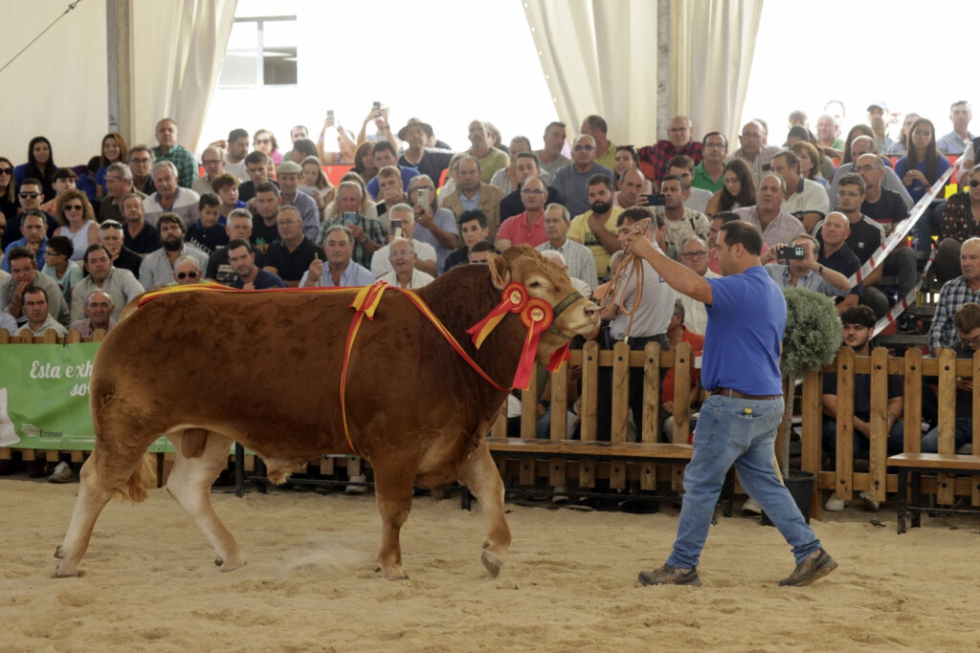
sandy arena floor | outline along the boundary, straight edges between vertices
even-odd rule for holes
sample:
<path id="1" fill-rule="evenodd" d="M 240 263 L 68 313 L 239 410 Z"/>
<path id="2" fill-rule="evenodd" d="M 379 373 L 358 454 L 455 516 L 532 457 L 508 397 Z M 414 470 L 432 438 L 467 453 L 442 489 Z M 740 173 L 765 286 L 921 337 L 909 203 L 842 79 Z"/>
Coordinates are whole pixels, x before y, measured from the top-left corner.
<path id="1" fill-rule="evenodd" d="M 215 554 L 180 508 L 163 490 L 154 490 L 144 505 L 111 502 L 100 518 L 79 578 L 55 579 L 53 552 L 64 536 L 78 484 L 52 485 L 16 477 L 0 481 L 0 613 L 3 617 L 0 653 L 31 651 L 387 651 L 925 651 L 963 651 L 980 649 L 980 633 L 973 611 L 980 599 L 980 518 L 923 519 L 923 527 L 898 537 L 891 505 L 875 516 L 855 507 L 813 527 L 841 568 L 809 588 L 779 588 L 776 583 L 793 569 L 793 557 L 777 532 L 750 518 L 723 519 L 712 531 L 701 563 L 702 588 L 640 588 L 636 573 L 663 563 L 677 526 L 677 511 L 646 515 L 511 506 L 512 549 L 499 579 L 489 578 L 479 561 L 485 526 L 478 507 L 471 513 L 460 511 L 457 500 L 418 499 L 401 536 L 408 581 L 384 581 L 373 571 L 380 525 L 372 496 L 280 491 L 238 499 L 223 487 L 214 492 L 215 507 L 244 548 L 250 564 L 227 574 L 212 565 Z"/>

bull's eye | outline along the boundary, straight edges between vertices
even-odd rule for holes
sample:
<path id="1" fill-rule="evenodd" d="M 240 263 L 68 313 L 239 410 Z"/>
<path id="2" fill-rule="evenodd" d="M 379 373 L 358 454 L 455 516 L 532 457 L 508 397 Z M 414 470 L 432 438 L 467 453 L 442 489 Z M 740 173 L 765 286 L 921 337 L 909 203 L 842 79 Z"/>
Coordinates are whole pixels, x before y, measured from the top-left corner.
<path id="1" fill-rule="evenodd" d="M 542 286 L 542 284 L 538 281 L 532 281 L 527 285 L 531 288 L 538 288 Z"/>

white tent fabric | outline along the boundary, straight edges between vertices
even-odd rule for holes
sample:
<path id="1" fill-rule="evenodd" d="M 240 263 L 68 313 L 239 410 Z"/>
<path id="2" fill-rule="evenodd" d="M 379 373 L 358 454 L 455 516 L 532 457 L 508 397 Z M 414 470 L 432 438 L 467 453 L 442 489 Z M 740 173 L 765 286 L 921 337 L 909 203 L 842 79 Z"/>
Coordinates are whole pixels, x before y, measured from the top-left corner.
<path id="1" fill-rule="evenodd" d="M 234 19 L 237 0 L 171 0 L 167 2 L 133 2 L 133 78 L 131 87 L 134 119 L 134 140 L 155 146 L 154 130 L 156 122 L 163 117 L 172 117 L 178 126 L 178 141 L 193 152 L 199 150 L 198 143 L 213 88 L 217 82 Z"/>
<path id="2" fill-rule="evenodd" d="M 51 141 L 55 162 L 61 166 L 82 164 L 99 152 L 101 139 L 108 130 L 108 109 L 106 0 L 84 0 L 58 22 L 0 75 L 0 83 L 6 92 L 0 110 L 0 155 L 11 159 L 15 165 L 26 162 L 29 139 L 42 134 Z M 195 152 L 211 94 L 216 83 L 233 22 L 237 0 L 168 0 L 164 2 L 145 2 L 130 0 L 133 46 L 132 78 L 130 88 L 134 122 L 133 134 L 124 134 L 129 144 L 155 145 L 154 126 L 164 116 L 173 117 L 179 126 L 179 143 Z M 0 40 L 0 61 L 5 63 L 64 12 L 68 2 L 4 2 L 0 4 L 0 24 L 7 26 L 7 38 Z"/>
<path id="3" fill-rule="evenodd" d="M 678 0 L 671 3 L 670 33 L 671 51 L 671 92 L 670 103 L 672 115 L 686 115 L 691 118 L 696 138 L 710 131 L 720 131 L 733 140 L 740 129 L 742 108 L 745 102 L 759 22 L 763 7 L 763 0 Z M 739 147 L 735 141 L 729 150 Z"/>
<path id="4" fill-rule="evenodd" d="M 547 82 L 561 119 L 568 124 L 570 133 L 577 132 L 583 118 L 593 112 L 603 116 L 610 125 L 610 138 L 618 143 L 649 144 L 667 135 L 657 135 L 657 2 L 649 0 L 524 0 L 525 10 Z M 747 88 L 755 39 L 764 0 L 672 0 L 670 4 L 671 113 L 691 116 L 696 138 L 713 129 L 736 135 Z"/>
<path id="5" fill-rule="evenodd" d="M 610 126 L 609 138 L 615 142 L 650 143 L 656 139 L 657 69 L 657 3 L 649 0 L 620 0 L 613 2 L 598 0 L 524 0 L 525 11 L 547 83 L 561 120 L 567 124 L 569 137 L 577 132 L 584 118 L 593 113 L 602 116 Z"/>
<path id="6" fill-rule="evenodd" d="M 32 137 L 43 135 L 51 141 L 55 164 L 61 166 L 82 164 L 98 152 L 101 139 L 106 131 L 108 106 L 106 66 L 106 0 L 86 0 L 61 19 L 22 55 L 0 74 L 0 87 L 4 90 L 0 108 L 0 155 L 8 158 L 16 165 L 27 162 L 28 144 Z M 0 25 L 4 25 L 4 38 L 0 40 L 0 65 L 5 64 L 64 12 L 68 4 L 64 2 L 0 2 Z"/>

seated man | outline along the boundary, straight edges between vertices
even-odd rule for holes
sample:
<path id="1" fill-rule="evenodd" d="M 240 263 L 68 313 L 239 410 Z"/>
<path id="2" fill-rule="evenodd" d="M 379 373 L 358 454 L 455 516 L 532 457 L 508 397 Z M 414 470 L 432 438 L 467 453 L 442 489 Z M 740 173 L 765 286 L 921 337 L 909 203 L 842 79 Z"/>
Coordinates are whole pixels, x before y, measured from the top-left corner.
<path id="1" fill-rule="evenodd" d="M 145 221 L 152 226 L 159 228 L 157 223 L 160 216 L 166 213 L 176 214 L 183 220 L 185 229 L 199 220 L 198 209 L 199 195 L 189 188 L 178 187 L 176 166 L 169 161 L 161 161 L 153 165 L 153 180 L 157 190 L 143 201 L 144 217 Z"/>
<path id="2" fill-rule="evenodd" d="M 413 265 L 421 271 L 433 278 L 437 273 L 437 255 L 435 249 L 429 244 L 414 239 L 415 224 L 414 219 L 414 210 L 407 204 L 402 203 L 393 206 L 389 211 L 391 230 L 393 239 L 402 238 L 409 240 L 412 244 Z M 376 278 L 380 278 L 394 270 L 390 254 L 390 242 L 377 251 L 371 259 L 371 272 Z"/>
<path id="3" fill-rule="evenodd" d="M 499 230 L 495 244 L 496 248 L 501 251 L 505 250 L 511 246 L 525 244 L 535 248 L 548 240 L 544 224 L 544 211 L 547 195 L 547 188 L 542 180 L 537 177 L 526 177 L 521 185 L 521 195 L 524 211 L 505 220 Z"/>
<path id="4" fill-rule="evenodd" d="M 929 328 L 929 346 L 933 356 L 939 356 L 939 352 L 956 344 L 956 329 L 954 321 L 957 309 L 968 302 L 980 303 L 980 238 L 969 238 L 960 249 L 960 268 L 964 274 L 946 282 L 939 292 L 939 299 L 936 303 L 936 313 L 932 319 L 932 324 Z"/>
<path id="5" fill-rule="evenodd" d="M 230 241 L 226 249 L 228 262 L 236 277 L 226 285 L 236 288 L 248 290 L 260 290 L 268 288 L 287 288 L 286 283 L 277 275 L 262 269 L 256 265 L 256 252 L 247 238 L 236 238 Z"/>
<path id="6" fill-rule="evenodd" d="M 22 327 L 28 329 L 36 337 L 41 337 L 49 330 L 54 331 L 58 337 L 64 337 L 67 333 L 67 329 L 49 314 L 48 296 L 45 290 L 36 286 L 30 286 L 23 291 L 22 298 L 23 309 L 26 320 Z"/>
<path id="7" fill-rule="evenodd" d="M 384 281 L 391 285 L 409 289 L 418 289 L 432 282 L 435 278 L 419 269 L 417 265 L 417 255 L 414 250 L 415 242 L 409 239 L 399 237 L 394 239 L 387 247 L 387 257 L 390 261 L 390 271 L 382 275 L 379 280 Z"/>
<path id="8" fill-rule="evenodd" d="M 207 192 L 201 196 L 198 205 L 199 220 L 189 227 L 187 233 L 187 241 L 196 246 L 202 251 L 209 255 L 229 242 L 224 225 L 220 223 L 221 217 L 220 211 L 221 201 L 215 193 Z"/>
<path id="9" fill-rule="evenodd" d="M 437 270 L 439 274 L 444 271 L 446 258 L 459 246 L 458 228 L 454 214 L 450 210 L 439 207 L 435 185 L 428 175 L 420 174 L 410 181 L 408 194 L 414 210 L 415 222 L 413 237 L 417 241 L 431 245 L 435 249 L 437 257 Z M 427 198 L 429 203 L 423 203 Z"/>
<path id="10" fill-rule="evenodd" d="M 467 263 L 472 264 L 483 264 L 485 265 L 489 263 L 489 255 L 497 252 L 489 241 L 483 240 L 477 242 L 468 249 L 467 256 Z"/>
<path id="11" fill-rule="evenodd" d="M 138 255 L 143 256 L 159 249 L 161 245 L 158 230 L 147 223 L 144 218 L 143 201 L 138 194 L 130 193 L 121 197 L 120 204 L 126 227 L 124 234 L 124 246 Z"/>
<path id="12" fill-rule="evenodd" d="M 713 192 L 692 186 L 696 165 L 693 159 L 686 155 L 678 155 L 671 158 L 668 162 L 668 171 L 664 179 L 668 176 L 676 176 L 681 179 L 684 207 L 700 213 L 704 213 L 713 196 Z"/>
<path id="13" fill-rule="evenodd" d="M 81 280 L 83 275 L 82 268 L 73 261 L 69 260 L 74 251 L 74 247 L 71 239 L 65 236 L 53 236 L 48 242 L 44 255 L 45 262 L 42 273 L 52 278 L 57 283 L 66 302 L 70 301 L 72 287 Z"/>
<path id="14" fill-rule="evenodd" d="M 247 202 L 257 195 L 259 185 L 265 183 L 271 183 L 278 188 L 278 182 L 269 179 L 269 172 L 270 160 L 268 156 L 260 150 L 254 150 L 245 157 L 246 170 L 249 180 L 242 183 L 239 187 L 239 201 Z"/>
<path id="15" fill-rule="evenodd" d="M 470 250 L 475 244 L 486 241 L 490 246 L 490 252 L 496 251 L 489 241 L 489 230 L 487 218 L 480 210 L 465 211 L 458 219 L 459 228 L 463 244 L 446 258 L 445 271 L 447 271 L 456 265 L 464 264 L 469 262 Z"/>
<path id="16" fill-rule="evenodd" d="M 799 234 L 791 243 L 791 247 L 803 247 L 804 255 L 803 259 L 788 259 L 785 264 L 768 264 L 779 258 L 779 253 L 785 246 L 779 242 L 760 258 L 765 270 L 781 289 L 796 287 L 810 289 L 832 298 L 844 296 L 850 291 L 851 287 L 847 278 L 829 267 L 818 263 L 816 253 L 819 245 L 816 239 L 806 234 Z"/>
<path id="17" fill-rule="evenodd" d="M 682 241 L 679 256 L 680 262 L 703 278 L 719 278 L 722 276 L 708 269 L 708 248 L 704 240 L 696 236 L 691 236 Z M 701 336 L 706 332 L 707 318 L 707 312 L 704 303 L 698 301 L 685 294 L 679 294 L 678 301 L 683 309 L 680 315 L 682 321 L 677 327 L 683 327 L 683 332 Z M 678 314 L 675 307 L 675 316 Z"/>
<path id="18" fill-rule="evenodd" d="M 327 228 L 324 234 L 323 243 L 326 254 L 326 266 L 322 259 L 315 259 L 300 281 L 300 287 L 347 287 L 371 285 L 375 282 L 375 278 L 368 269 L 354 261 L 354 236 L 351 228 L 337 223 Z"/>
<path id="19" fill-rule="evenodd" d="M 571 223 L 571 217 L 568 209 L 559 204 L 550 204 L 545 208 L 544 219 L 545 230 L 548 240 L 535 248 L 542 253 L 550 251 L 556 252 L 562 255 L 569 274 L 572 279 L 578 279 L 588 286 L 589 290 L 588 296 L 598 285 L 598 279 L 595 264 L 595 260 L 588 248 L 581 244 L 572 240 L 567 236 Z"/>
<path id="20" fill-rule="evenodd" d="M 773 158 L 771 166 L 772 171 L 781 177 L 786 189 L 783 196 L 782 209 L 798 218 L 802 223 L 806 233 L 811 233 L 816 225 L 829 211 L 829 200 L 826 190 L 817 182 L 804 178 L 801 173 L 801 161 L 791 150 L 777 153 Z"/>
<path id="21" fill-rule="evenodd" d="M 231 211 L 240 208 L 246 208 L 247 204 L 239 199 L 239 192 L 240 180 L 233 174 L 229 172 L 224 172 L 216 177 L 211 183 L 211 192 L 215 193 L 219 198 L 221 202 L 219 212 L 222 218 L 226 221 Z"/>
<path id="22" fill-rule="evenodd" d="M 530 152 L 520 152 L 517 156 L 514 164 L 515 178 L 518 187 L 509 192 L 500 202 L 500 218 L 501 222 L 524 211 L 520 186 L 527 177 L 539 177 L 547 184 L 550 178 L 543 176 L 548 173 L 540 166 L 536 155 Z M 561 194 L 554 188 L 547 185 L 547 203 L 561 203 Z"/>
<path id="23" fill-rule="evenodd" d="M 326 242 L 326 233 L 334 226 L 341 226 L 346 227 L 353 237 L 353 260 L 363 267 L 370 269 L 373 254 L 387 243 L 387 235 L 380 221 L 360 214 L 357 209 L 361 202 L 360 189 L 357 182 L 342 182 L 338 188 L 339 203 L 341 211 L 336 217 L 324 221 L 321 225 L 318 235 L 318 239 L 321 244 Z M 356 195 L 353 188 L 357 188 Z"/>
<path id="24" fill-rule="evenodd" d="M 398 170 L 401 178 L 401 186 L 403 191 L 407 190 L 410 180 L 420 173 L 416 168 L 398 165 L 398 155 L 393 145 L 386 140 L 376 142 L 373 146 L 373 153 L 375 165 L 379 170 L 384 167 L 390 166 Z M 380 191 L 379 180 L 376 176 L 368 182 L 366 188 L 372 199 L 378 200 Z"/>
<path id="25" fill-rule="evenodd" d="M 596 144 L 593 138 L 585 134 L 581 134 L 575 139 L 573 147 L 573 164 L 561 168 L 555 173 L 552 185 L 560 194 L 563 199 L 565 205 L 573 215 L 580 215 L 588 211 L 591 205 L 588 189 L 592 184 L 592 180 L 598 175 L 602 175 L 611 181 L 614 177 L 613 171 L 595 162 L 595 154 Z M 606 272 L 604 266 L 600 273 Z"/>
<path id="26" fill-rule="evenodd" d="M 7 259 L 10 265 L 10 276 L 0 283 L 0 308 L 17 320 L 19 325 L 27 321 L 22 302 L 24 289 L 35 286 L 45 291 L 49 307 L 49 312 L 63 325 L 67 325 L 70 320 L 69 309 L 56 282 L 49 275 L 40 274 L 34 252 L 26 247 L 19 247 L 9 252 Z"/>
<path id="27" fill-rule="evenodd" d="M 179 257 L 187 255 L 197 258 L 203 268 L 207 263 L 207 255 L 195 247 L 185 243 L 186 228 L 184 220 L 176 214 L 170 213 L 162 213 L 158 219 L 158 226 L 163 248 L 155 251 L 145 257 L 140 265 L 139 283 L 147 290 L 156 285 L 167 285 L 172 281 L 174 265 Z"/>
<path id="28" fill-rule="evenodd" d="M 817 234 L 817 240 L 821 247 L 818 253 L 817 263 L 833 270 L 839 273 L 849 280 L 861 267 L 861 262 L 848 245 L 847 240 L 850 234 L 850 223 L 844 215 L 838 212 L 831 212 L 820 224 Z M 838 314 L 842 314 L 846 309 L 859 304 L 863 295 L 863 283 L 859 282 L 851 288 L 846 296 L 837 296 L 835 300 Z"/>
<path id="29" fill-rule="evenodd" d="M 491 238 L 495 238 L 500 225 L 500 203 L 504 196 L 503 192 L 498 188 L 487 183 L 481 182 L 481 172 L 480 161 L 474 157 L 469 155 L 459 156 L 458 186 L 454 191 L 441 198 L 442 207 L 452 211 L 458 218 L 466 211 L 479 210 L 486 216 Z"/>
<path id="30" fill-rule="evenodd" d="M 33 209 L 40 211 L 40 206 L 43 200 L 43 186 L 41 182 L 32 178 L 26 178 L 21 184 L 17 195 L 21 211 L 15 215 L 7 217 L 6 226 L 0 237 L 0 246 L 5 251 L 13 241 L 22 237 L 21 222 L 26 211 Z M 55 232 L 60 226 L 58 219 L 53 215 L 42 212 L 46 223 L 46 237 L 53 236 Z"/>
<path id="31" fill-rule="evenodd" d="M 315 259 L 323 260 L 327 257 L 323 250 L 304 235 L 304 227 L 300 210 L 292 205 L 285 205 L 280 209 L 277 220 L 280 238 L 269 247 L 266 253 L 265 270 L 278 276 L 290 287 L 298 286 L 303 275 Z"/>
<path id="32" fill-rule="evenodd" d="M 88 293 L 84 305 L 85 318 L 73 321 L 70 325 L 68 330 L 78 331 L 82 338 L 92 338 L 95 331 L 100 329 L 108 332 L 116 325 L 116 321 L 112 318 L 115 309 L 111 295 L 103 290 L 96 289 Z"/>
<path id="33" fill-rule="evenodd" d="M 853 450 L 855 457 L 868 454 L 870 442 L 871 398 L 871 378 L 869 374 L 858 374 L 854 376 Z M 844 346 L 852 347 L 856 356 L 870 356 L 870 340 L 875 321 L 874 312 L 867 306 L 856 306 L 848 309 L 841 316 Z M 901 453 L 904 445 L 904 426 L 900 419 L 903 409 L 903 389 L 901 376 L 888 375 L 888 396 L 886 430 L 888 431 L 887 452 L 889 456 Z M 823 376 L 823 441 L 824 451 L 830 458 L 832 469 L 837 467 L 837 375 L 832 373 Z M 829 511 L 839 511 L 844 509 L 845 501 L 831 496 L 824 507 Z M 872 509 L 877 510 L 877 502 L 871 502 L 866 491 L 859 495 Z"/>
<path id="34" fill-rule="evenodd" d="M 966 302 L 956 309 L 954 320 L 958 341 L 953 347 L 957 358 L 973 359 L 975 353 L 980 347 L 980 304 L 973 302 Z M 956 381 L 954 452 L 964 445 L 972 442 L 973 392 L 973 379 L 969 377 L 962 378 L 958 377 Z M 923 453 L 938 453 L 939 430 L 937 425 L 924 436 L 920 447 Z"/>
<path id="35" fill-rule="evenodd" d="M 654 209 L 655 213 L 663 215 L 666 228 L 667 256 L 674 256 L 680 251 L 681 243 L 690 236 L 697 236 L 706 240 L 710 231 L 710 223 L 704 214 L 686 207 L 684 203 L 684 185 L 682 179 L 673 175 L 669 175 L 663 179 L 661 186 L 661 192 L 665 197 L 665 205 Z"/>
<path id="36" fill-rule="evenodd" d="M 48 239 L 46 234 L 43 213 L 34 209 L 29 209 L 21 214 L 20 228 L 23 235 L 20 239 L 12 241 L 6 248 L 2 269 L 6 272 L 10 271 L 8 259 L 11 251 L 17 248 L 25 247 L 35 253 L 37 265 L 40 269 L 44 264 L 44 254 L 46 250 Z"/>
<path id="37" fill-rule="evenodd" d="M 114 220 L 107 220 L 99 226 L 99 240 L 108 250 L 112 258 L 112 263 L 114 267 L 122 268 L 131 271 L 134 276 L 138 276 L 142 261 L 141 256 L 124 245 L 124 228 L 120 223 Z"/>
<path id="38" fill-rule="evenodd" d="M 734 211 L 741 219 L 756 227 L 761 233 L 765 245 L 772 247 L 777 243 L 791 242 L 794 237 L 805 232 L 801 222 L 782 207 L 785 184 L 780 176 L 773 173 L 764 173 L 758 187 L 757 198 L 757 205 L 740 208 Z"/>
<path id="39" fill-rule="evenodd" d="M 203 272 L 199 261 L 193 257 L 189 256 L 181 256 L 176 262 L 174 266 L 173 281 L 170 285 L 186 285 L 198 283 L 203 279 Z"/>
<path id="40" fill-rule="evenodd" d="M 623 248 L 617 239 L 616 232 L 619 217 L 624 211 L 612 202 L 612 178 L 599 173 L 588 180 L 587 194 L 590 210 L 573 218 L 568 231 L 568 237 L 574 241 L 587 247 L 593 256 L 597 273 L 601 278 L 605 278 L 609 270 L 610 255 Z"/>
<path id="41" fill-rule="evenodd" d="M 224 285 L 229 285 L 236 280 L 237 276 L 229 261 L 229 248 L 226 246 L 219 249 L 209 257 L 205 273 L 205 278 L 216 281 Z M 252 216 L 246 208 L 233 209 L 227 218 L 225 230 L 229 240 L 240 239 L 249 240 L 252 232 Z M 261 269 L 265 264 L 265 252 L 253 249 L 254 261 Z"/>
<path id="42" fill-rule="evenodd" d="M 103 244 L 94 244 L 87 248 L 83 259 L 89 275 L 81 280 L 73 290 L 71 308 L 71 320 L 76 321 L 85 318 L 84 302 L 93 290 L 103 290 L 111 296 L 114 309 L 111 317 L 118 322 L 123 310 L 130 300 L 144 292 L 144 288 L 130 271 L 112 266 L 111 254 Z"/>

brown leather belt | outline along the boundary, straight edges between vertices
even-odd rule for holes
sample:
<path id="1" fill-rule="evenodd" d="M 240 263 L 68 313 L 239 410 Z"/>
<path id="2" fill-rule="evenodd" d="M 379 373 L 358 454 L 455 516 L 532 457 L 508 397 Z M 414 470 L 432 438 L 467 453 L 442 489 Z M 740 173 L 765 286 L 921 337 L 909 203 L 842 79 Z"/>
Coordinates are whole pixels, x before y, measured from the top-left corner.
<path id="1" fill-rule="evenodd" d="M 742 399 L 763 401 L 768 400 L 774 400 L 782 397 L 782 394 L 772 395 L 751 395 L 729 388 L 717 388 L 711 391 L 711 395 L 721 395 L 733 398 L 738 398 Z"/>

